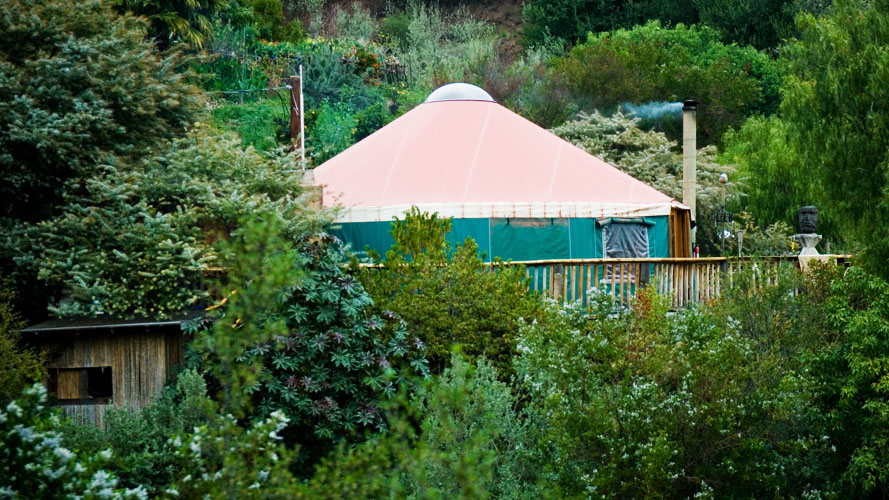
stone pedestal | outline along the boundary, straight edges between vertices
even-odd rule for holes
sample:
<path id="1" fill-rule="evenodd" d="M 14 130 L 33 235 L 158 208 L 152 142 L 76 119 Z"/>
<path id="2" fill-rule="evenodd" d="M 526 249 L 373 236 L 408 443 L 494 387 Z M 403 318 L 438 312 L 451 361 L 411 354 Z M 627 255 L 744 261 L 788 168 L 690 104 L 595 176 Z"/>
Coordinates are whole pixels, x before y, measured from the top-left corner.
<path id="1" fill-rule="evenodd" d="M 799 255 L 800 268 L 804 270 L 808 269 L 809 263 L 814 260 L 821 261 L 827 261 L 830 256 L 821 255 L 815 247 L 822 240 L 822 235 L 808 233 L 810 234 L 797 234 L 793 236 L 794 240 L 800 243 L 802 249 Z"/>
<path id="2" fill-rule="evenodd" d="M 813 256 L 820 255 L 815 247 L 822 240 L 822 235 L 816 234 L 797 234 L 793 236 L 795 241 L 799 242 L 802 247 L 802 249 L 799 255 L 802 256 Z"/>

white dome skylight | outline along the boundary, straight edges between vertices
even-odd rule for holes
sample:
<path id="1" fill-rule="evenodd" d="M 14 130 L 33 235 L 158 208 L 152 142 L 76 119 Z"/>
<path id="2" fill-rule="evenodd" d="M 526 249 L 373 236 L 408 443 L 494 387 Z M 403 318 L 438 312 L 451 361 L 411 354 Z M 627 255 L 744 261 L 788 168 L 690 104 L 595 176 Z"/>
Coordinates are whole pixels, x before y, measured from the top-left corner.
<path id="1" fill-rule="evenodd" d="M 452 83 L 444 85 L 435 90 L 428 96 L 424 102 L 459 101 L 483 101 L 494 102 L 494 99 L 484 90 L 477 86 L 470 84 L 469 83 Z"/>

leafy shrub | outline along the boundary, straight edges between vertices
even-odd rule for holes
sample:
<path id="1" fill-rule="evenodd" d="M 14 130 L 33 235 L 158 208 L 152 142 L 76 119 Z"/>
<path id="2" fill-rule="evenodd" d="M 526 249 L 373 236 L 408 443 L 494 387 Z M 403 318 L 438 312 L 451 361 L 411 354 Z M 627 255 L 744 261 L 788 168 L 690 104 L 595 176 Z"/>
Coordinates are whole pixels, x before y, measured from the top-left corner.
<path id="1" fill-rule="evenodd" d="M 347 260 L 344 245 L 327 234 L 308 232 L 291 237 L 279 230 L 283 222 L 273 217 L 249 223 L 247 231 L 238 232 L 231 248 L 233 268 L 227 288 L 237 290 L 222 318 L 216 320 L 212 331 L 200 332 L 197 342 L 209 369 L 220 380 L 223 411 L 242 415 L 255 402 L 255 414 L 264 418 L 281 409 L 294 420 L 285 437 L 301 446 L 303 460 L 311 460 L 328 451 L 337 441 L 360 441 L 366 433 L 385 429 L 380 405 L 397 391 L 398 385 L 408 378 L 428 373 L 422 343 L 408 333 L 403 322 L 392 313 L 377 315 L 369 308 L 373 302 L 358 280 L 344 267 Z"/>
<path id="2" fill-rule="evenodd" d="M 287 424 L 289 419 L 281 412 L 274 412 L 266 419 L 258 419 L 246 428 L 240 426 L 232 415 L 219 416 L 206 425 L 196 428 L 192 434 L 171 439 L 177 466 L 175 480 L 165 493 L 175 498 L 243 498 L 254 499 L 277 498 L 291 498 L 295 481 L 288 468 L 294 454 L 282 444 L 280 434 Z"/>
<path id="3" fill-rule="evenodd" d="M 110 448 L 116 458 L 108 467 L 126 487 L 143 486 L 151 496 L 160 496 L 176 477 L 181 477 L 177 460 L 178 449 L 171 444 L 171 436 L 191 433 L 194 429 L 214 420 L 215 408 L 206 393 L 206 385 L 201 375 L 192 369 L 179 375 L 175 385 L 168 387 L 147 406 L 137 411 L 130 411 L 123 409 L 110 409 L 105 416 L 105 428 L 104 432 L 89 424 L 77 424 L 69 423 L 61 428 L 64 443 L 71 448 L 92 453 Z"/>
<path id="4" fill-rule="evenodd" d="M 0 404 L 19 396 L 21 391 L 40 378 L 43 371 L 42 361 L 37 353 L 20 345 L 18 330 L 26 326 L 13 306 L 15 295 L 13 291 L 8 287 L 8 283 L 0 277 Z"/>
<path id="5" fill-rule="evenodd" d="M 267 40 L 297 43 L 306 38 L 302 25 L 298 19 L 287 21 L 283 14 L 283 4 L 281 0 L 249 0 L 249 4 L 252 10 L 254 19 L 254 27 L 257 31 L 258 36 Z"/>
<path id="6" fill-rule="evenodd" d="M 266 98 L 241 104 L 228 101 L 221 102 L 211 110 L 213 125 L 218 129 L 235 131 L 240 137 L 244 145 L 249 145 L 260 151 L 268 151 L 285 144 L 289 144 L 290 138 L 289 119 L 289 93 L 280 93 L 277 98 Z"/>
<path id="7" fill-rule="evenodd" d="M 389 45 L 397 47 L 404 47 L 408 43 L 409 37 L 409 26 L 410 18 L 407 11 L 391 12 L 385 17 L 380 20 L 380 25 L 378 35 L 382 42 Z"/>
<path id="8" fill-rule="evenodd" d="M 281 292 L 278 309 L 271 313 L 280 318 L 289 333 L 275 337 L 274 341 L 254 346 L 243 355 L 246 361 L 261 360 L 264 368 L 256 398 L 259 414 L 265 416 L 282 409 L 295 420 L 287 433 L 301 443 L 331 443 L 344 439 L 355 440 L 361 438 L 365 430 L 381 430 L 385 428 L 380 404 L 383 399 L 392 397 L 409 376 L 426 376 L 427 368 L 423 342 L 409 334 L 405 323 L 393 313 L 385 311 L 379 316 L 371 313 L 372 300 L 358 280 L 343 268 L 347 258 L 343 244 L 326 234 L 302 238 L 297 242 L 292 265 L 303 272 L 304 277 Z"/>
<path id="9" fill-rule="evenodd" d="M 147 499 L 146 491 L 140 487 L 125 490 L 117 489 L 117 479 L 104 470 L 111 458 L 110 450 L 94 453 L 76 453 L 62 446 L 61 436 L 57 431 L 60 422 L 58 416 L 47 407 L 47 392 L 41 384 L 35 384 L 23 392 L 20 398 L 8 403 L 0 412 L 0 494 L 10 498 L 52 499 L 64 497 L 91 499 L 107 498 L 118 499 Z"/>
<path id="10" fill-rule="evenodd" d="M 422 418 L 419 425 L 420 435 L 413 448 L 425 455 L 411 475 L 410 488 L 415 494 L 427 495 L 434 491 L 446 498 L 479 498 L 488 496 L 503 499 L 536 498 L 539 494 L 536 484 L 545 457 L 536 454 L 532 437 L 537 429 L 532 428 L 535 420 L 519 413 L 517 399 L 506 384 L 498 380 L 499 372 L 482 357 L 473 366 L 460 355 L 454 355 L 449 367 L 432 382 L 418 388 L 411 404 Z M 477 469 L 478 479 L 469 484 L 467 474 L 471 469 Z"/>
<path id="11" fill-rule="evenodd" d="M 446 365 L 454 344 L 461 344 L 463 353 L 472 361 L 483 355 L 489 358 L 506 379 L 511 371 L 511 358 L 514 351 L 519 318 L 530 320 L 540 317 L 541 309 L 538 297 L 530 293 L 525 282 L 524 270 L 517 266 L 487 267 L 478 253 L 478 247 L 470 238 L 452 251 L 444 237 L 451 229 L 450 219 L 438 219 L 436 215 L 423 214 L 414 207 L 404 218 L 393 222 L 392 233 L 396 244 L 386 253 L 385 268 L 367 268 L 360 277 L 380 310 L 390 310 L 405 319 L 411 332 L 420 337 L 427 346 L 427 354 L 435 372 L 440 372 Z"/>
<path id="12" fill-rule="evenodd" d="M 412 398 L 405 397 L 398 406 L 390 410 L 390 432 L 353 448 L 341 447 L 318 466 L 314 475 L 299 491 L 298 498 L 380 498 L 384 497 L 413 498 L 536 498 L 540 493 L 537 488 L 540 461 L 549 458 L 536 456 L 529 420 L 524 419 L 516 408 L 517 400 L 507 385 L 497 380 L 498 372 L 483 359 L 473 366 L 457 354 L 441 376 L 428 380 Z"/>
<path id="13" fill-rule="evenodd" d="M 375 20 L 367 10 L 363 8 L 359 2 L 353 2 L 351 6 L 351 11 L 337 7 L 335 15 L 335 22 L 336 32 L 341 39 L 359 41 L 365 43 L 369 42 L 377 29 Z"/>
<path id="14" fill-rule="evenodd" d="M 346 149 L 354 143 L 357 123 L 350 107 L 342 103 L 332 105 L 324 101 L 317 113 L 317 117 L 314 121 L 314 126 L 309 130 L 308 141 L 312 148 L 310 152 L 315 164 L 321 164 Z"/>
<path id="15" fill-rule="evenodd" d="M 553 478 L 552 491 L 554 497 L 653 497 L 686 498 L 692 496 L 730 497 L 799 496 L 816 494 L 824 488 L 833 443 L 815 425 L 816 414 L 811 408 L 814 388 L 804 363 L 812 343 L 796 328 L 816 325 L 822 309 L 804 307 L 810 296 L 793 297 L 794 279 L 766 286 L 762 274 L 756 287 L 743 295 L 750 312 L 766 296 L 776 307 L 761 310 L 754 321 L 694 307 L 667 314 L 669 302 L 648 290 L 638 295 L 632 309 L 615 313 L 609 296 L 594 297 L 592 309 L 586 311 L 576 304 L 562 309 L 552 306 L 546 324 L 525 324 L 520 335 L 516 371 L 529 394 L 529 403 L 546 417 L 539 446 L 554 458 L 546 468 Z M 782 324 L 784 306 L 804 316 L 795 323 Z M 779 332 L 749 327 L 770 322 L 782 326 Z"/>
<path id="16" fill-rule="evenodd" d="M 484 61 L 496 58 L 497 41 L 492 26 L 474 19 L 464 10 L 458 10 L 450 17 L 444 15 L 438 6 L 412 0 L 405 9 L 409 19 L 405 46 L 401 46 L 399 56 L 407 71 L 408 80 L 413 87 L 429 91 L 446 83 L 473 79 L 471 68 L 480 66 Z"/>

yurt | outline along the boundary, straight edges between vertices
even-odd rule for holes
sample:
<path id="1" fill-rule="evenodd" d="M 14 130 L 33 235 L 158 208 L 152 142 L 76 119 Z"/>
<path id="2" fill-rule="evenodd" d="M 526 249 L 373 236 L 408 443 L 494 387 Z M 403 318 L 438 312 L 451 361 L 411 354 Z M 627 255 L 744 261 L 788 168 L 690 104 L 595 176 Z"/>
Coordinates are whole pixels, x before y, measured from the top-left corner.
<path id="1" fill-rule="evenodd" d="M 552 259 L 671 257 L 690 257 L 689 231 L 691 218 L 688 207 L 496 103 L 484 89 L 465 83 L 452 83 L 433 91 L 425 102 L 313 170 L 313 183 L 321 188 L 323 206 L 340 207 L 337 234 L 360 253 L 368 246 L 382 254 L 394 243 L 389 233 L 391 221 L 415 206 L 422 211 L 452 218 L 453 228 L 449 238 L 458 243 L 471 236 L 489 261 L 495 257 L 517 261 Z"/>

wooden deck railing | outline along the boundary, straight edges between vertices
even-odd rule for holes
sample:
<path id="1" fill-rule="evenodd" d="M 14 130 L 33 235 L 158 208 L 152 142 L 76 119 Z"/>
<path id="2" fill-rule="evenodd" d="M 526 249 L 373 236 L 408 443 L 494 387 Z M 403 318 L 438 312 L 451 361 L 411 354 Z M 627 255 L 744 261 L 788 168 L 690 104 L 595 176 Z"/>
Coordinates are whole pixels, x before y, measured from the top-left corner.
<path id="1" fill-rule="evenodd" d="M 756 271 L 755 275 L 767 281 L 773 279 L 774 271 L 783 262 L 798 266 L 799 262 L 796 256 L 783 257 L 747 258 L 670 258 L 551 260 L 515 262 L 509 264 L 525 266 L 531 289 L 541 292 L 564 302 L 582 300 L 584 304 L 589 304 L 593 292 L 604 292 L 613 296 L 620 306 L 629 305 L 638 289 L 647 286 L 654 286 L 659 293 L 672 297 L 673 307 L 681 307 L 687 304 L 704 302 L 717 298 L 726 284 L 731 283 L 734 273 L 753 267 Z M 834 256 L 839 264 L 847 264 L 849 256 Z"/>

